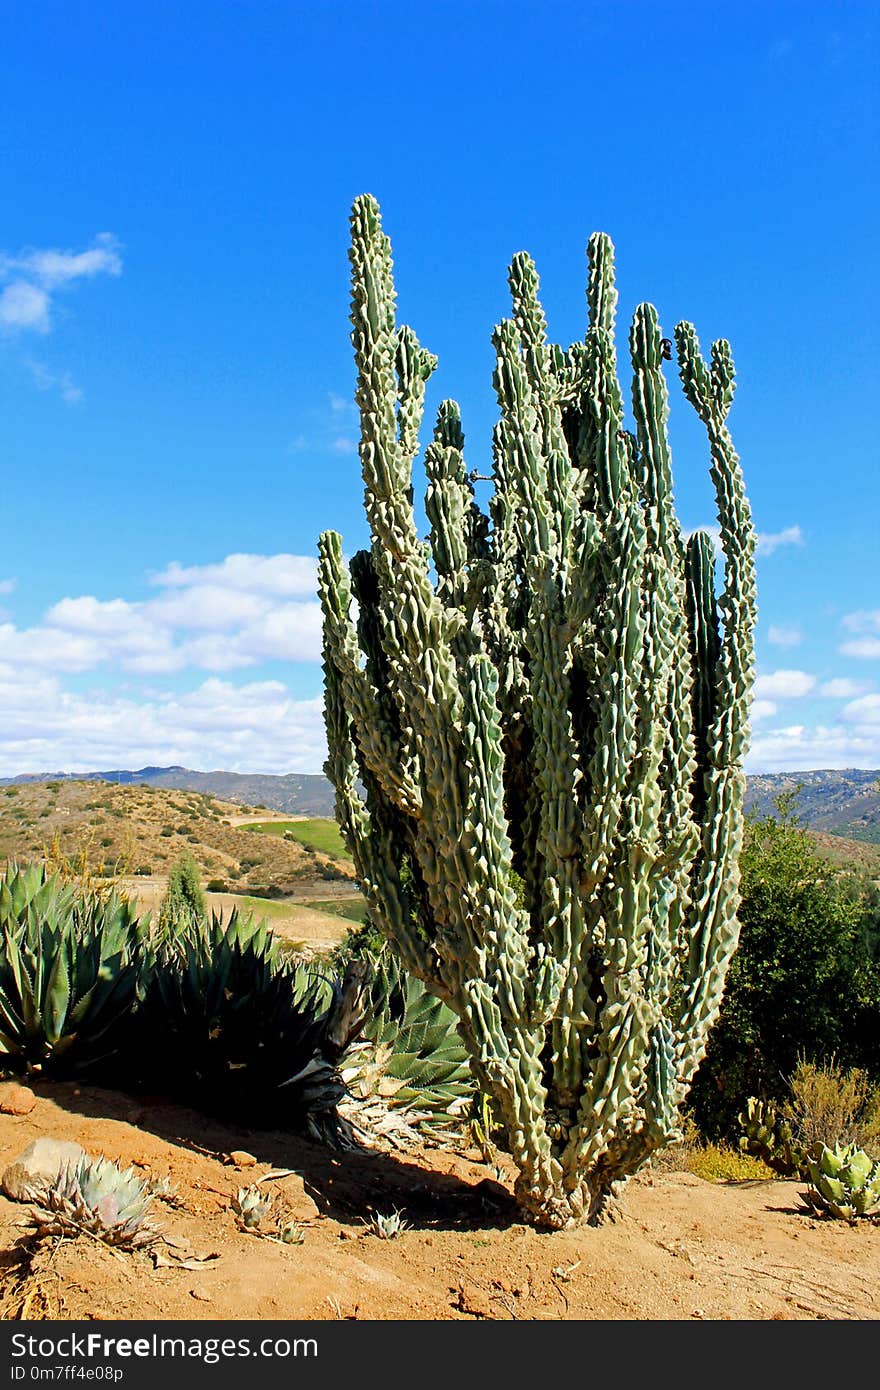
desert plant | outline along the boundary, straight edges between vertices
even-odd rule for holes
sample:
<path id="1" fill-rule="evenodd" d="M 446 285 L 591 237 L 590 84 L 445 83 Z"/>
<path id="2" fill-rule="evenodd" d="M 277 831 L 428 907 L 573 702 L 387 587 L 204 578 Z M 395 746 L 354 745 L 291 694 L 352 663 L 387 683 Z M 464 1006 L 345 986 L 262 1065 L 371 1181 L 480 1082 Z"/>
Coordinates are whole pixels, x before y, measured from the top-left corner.
<path id="1" fill-rule="evenodd" d="M 196 923 L 206 917 L 207 909 L 200 883 L 198 867 L 190 852 L 183 851 L 170 870 L 166 890 L 160 905 L 158 924 L 161 933 L 175 932 L 192 923 Z"/>
<path id="2" fill-rule="evenodd" d="M 364 971 L 353 966 L 345 979 L 325 979 L 313 970 L 286 959 L 264 925 L 233 911 L 227 921 L 214 913 L 210 920 L 185 922 L 174 935 L 160 938 L 126 1054 L 129 1075 L 208 1110 L 247 1123 L 300 1128 L 331 1141 L 342 1132 L 335 1104 L 346 1092 L 336 1067 L 361 1025 L 360 1002 Z"/>
<path id="3" fill-rule="evenodd" d="M 408 1228 L 408 1223 L 404 1220 L 399 1209 L 386 1214 L 376 1212 L 365 1222 L 368 1232 L 384 1240 L 392 1240 L 398 1238 L 401 1233 Z"/>
<path id="4" fill-rule="evenodd" d="M 853 1144 L 833 1149 L 824 1146 L 818 1159 L 809 1164 L 810 1186 L 803 1195 L 809 1206 L 819 1214 L 850 1221 L 860 1218 L 880 1219 L 880 1160 L 875 1160 Z"/>
<path id="5" fill-rule="evenodd" d="M 54 1072 L 90 1065 L 113 1048 L 118 1028 L 131 1008 L 142 978 L 148 919 L 139 920 L 127 899 L 85 892 L 47 872 L 45 866 L 9 866 L 0 884 L 0 1054 L 9 1058 L 13 1068 L 43 1067 Z"/>
<path id="6" fill-rule="evenodd" d="M 806 1176 L 808 1168 L 808 1155 L 802 1144 L 795 1140 L 790 1124 L 779 1112 L 773 1102 L 750 1096 L 739 1120 L 742 1132 L 739 1142 L 739 1151 L 761 1159 L 768 1167 L 783 1177 Z"/>
<path id="7" fill-rule="evenodd" d="M 37 1197 L 38 1209 L 32 1214 L 33 1236 L 38 1239 L 62 1236 L 74 1236 L 84 1231 L 113 1246 L 132 1249 L 154 1243 L 160 1233 L 144 1220 L 153 1197 L 133 1168 L 122 1170 L 107 1158 L 84 1155 L 78 1164 L 65 1167 L 54 1181 L 42 1188 Z"/>
<path id="8" fill-rule="evenodd" d="M 818 1160 L 824 1147 L 834 1151 L 849 1145 L 872 1149 L 880 1146 L 880 1088 L 872 1084 L 867 1072 L 859 1069 L 843 1070 L 833 1059 L 820 1065 L 801 1059 L 790 1080 L 788 1096 L 780 1106 L 769 1100 L 750 1097 L 740 1119 L 742 1134 L 739 1144 L 741 1150 L 759 1156 L 782 1176 L 809 1179 L 810 1163 Z"/>
<path id="9" fill-rule="evenodd" d="M 510 268 L 514 316 L 497 327 L 495 386 L 502 416 L 494 434 L 493 494 L 488 517 L 478 508 L 456 403 L 443 402 L 426 456 L 429 545 L 416 534 L 411 483 L 427 380 L 437 363 L 407 327 L 397 327 L 390 247 L 373 198 L 357 198 L 352 212 L 352 316 L 366 509 L 372 545 L 344 564 L 341 536 L 329 531 L 319 541 L 329 762 L 340 824 L 371 911 L 406 966 L 455 1011 L 480 1085 L 497 1099 L 518 1170 L 517 1197 L 524 1215 L 548 1228 L 601 1217 L 617 1185 L 677 1134 L 677 1112 L 704 1051 L 737 937 L 737 885 L 755 616 L 754 539 L 739 466 L 726 422 L 735 387 L 729 344 L 718 340 L 705 362 L 691 324 L 679 323 L 674 338 L 683 390 L 707 431 L 725 572 L 723 596 L 716 600 L 713 539 L 704 531 L 685 539 L 673 509 L 664 361 L 673 351 L 650 304 L 636 309 L 630 334 L 634 431 L 627 429 L 615 361 L 613 246 L 601 233 L 590 237 L 587 338 L 566 351 L 548 342 L 534 264 L 520 253 Z"/>
<path id="10" fill-rule="evenodd" d="M 352 1050 L 342 1077 L 351 1088 L 381 1093 L 392 1107 L 411 1109 L 420 1124 L 431 1126 L 461 1125 L 475 1095 L 475 1085 L 469 1068 L 467 1051 L 457 1032 L 457 1016 L 418 979 L 406 973 L 387 949 L 370 960 L 370 974 L 364 995 L 364 1042 Z"/>
<path id="11" fill-rule="evenodd" d="M 256 1230 L 268 1214 L 272 1205 L 271 1200 L 266 1198 L 257 1185 L 252 1186 L 238 1190 L 231 1200 L 231 1207 L 241 1228 L 247 1230 Z"/>

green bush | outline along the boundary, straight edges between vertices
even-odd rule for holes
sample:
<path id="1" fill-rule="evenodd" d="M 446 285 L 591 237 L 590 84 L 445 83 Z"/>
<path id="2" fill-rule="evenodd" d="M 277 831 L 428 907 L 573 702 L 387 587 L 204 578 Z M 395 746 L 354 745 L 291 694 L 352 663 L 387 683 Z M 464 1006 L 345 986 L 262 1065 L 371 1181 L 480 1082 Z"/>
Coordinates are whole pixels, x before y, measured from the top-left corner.
<path id="1" fill-rule="evenodd" d="M 691 1105 L 700 1130 L 708 1139 L 733 1139 L 737 1133 L 737 1117 L 751 1096 L 782 1102 L 788 1094 L 788 1081 L 801 1061 L 819 1063 L 833 1056 L 843 1068 L 860 1067 L 880 1081 L 880 954 L 877 949 L 876 911 L 860 877 L 832 868 L 816 854 L 793 812 L 794 792 L 777 799 L 777 815 L 750 821 L 741 861 L 740 943 L 729 970 L 722 1009 L 691 1092 Z"/>
<path id="2" fill-rule="evenodd" d="M 201 888 L 198 868 L 190 853 L 185 851 L 179 857 L 170 871 L 166 891 L 159 910 L 159 932 L 173 932 L 192 922 L 198 922 L 206 917 L 207 911 L 205 900 Z"/>

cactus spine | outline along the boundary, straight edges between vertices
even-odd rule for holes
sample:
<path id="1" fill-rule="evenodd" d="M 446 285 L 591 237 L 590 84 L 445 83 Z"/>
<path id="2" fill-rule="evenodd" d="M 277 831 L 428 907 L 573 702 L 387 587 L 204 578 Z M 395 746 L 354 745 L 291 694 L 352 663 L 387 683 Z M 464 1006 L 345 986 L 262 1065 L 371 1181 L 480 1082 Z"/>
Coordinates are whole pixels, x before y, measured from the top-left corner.
<path id="1" fill-rule="evenodd" d="M 444 401 L 425 459 L 430 543 L 420 541 L 413 516 L 411 477 L 428 378 L 437 361 L 396 318 L 390 246 L 372 197 L 357 198 L 351 215 L 352 315 L 366 512 L 373 543 L 344 564 L 340 535 L 327 531 L 319 541 L 329 775 L 336 789 L 338 817 L 371 911 L 406 966 L 456 1011 L 476 1077 L 498 1103 L 518 1170 L 517 1197 L 524 1216 L 550 1228 L 601 1217 L 620 1183 L 677 1134 L 677 1115 L 719 1009 L 727 965 L 737 943 L 738 872 L 755 612 L 754 539 L 739 466 L 726 423 L 735 384 L 729 345 L 720 340 L 705 362 L 691 324 L 678 324 L 675 341 L 683 390 L 707 430 L 725 572 L 724 592 L 716 599 L 714 547 L 704 532 L 684 539 L 674 511 L 663 358 L 672 355 L 652 305 L 637 308 L 630 333 L 633 431 L 626 428 L 615 357 L 613 247 L 604 234 L 590 238 L 587 337 L 566 351 L 548 341 L 534 265 L 521 253 L 509 269 L 514 314 L 494 331 L 498 403 L 490 517 L 480 512 L 466 465 L 458 407 Z"/>

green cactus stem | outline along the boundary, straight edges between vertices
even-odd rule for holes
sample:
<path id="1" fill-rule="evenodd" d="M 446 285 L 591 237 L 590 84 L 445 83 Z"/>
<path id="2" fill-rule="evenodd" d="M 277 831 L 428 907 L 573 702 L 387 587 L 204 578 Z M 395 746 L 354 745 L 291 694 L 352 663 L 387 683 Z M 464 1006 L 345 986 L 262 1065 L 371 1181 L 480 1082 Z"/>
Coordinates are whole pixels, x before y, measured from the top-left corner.
<path id="1" fill-rule="evenodd" d="M 685 538 L 674 511 L 665 362 L 672 353 L 651 304 L 637 307 L 628 337 L 632 376 L 630 428 L 617 369 L 613 246 L 604 234 L 589 239 L 587 336 L 566 351 L 548 340 L 534 264 L 520 253 L 510 267 L 512 315 L 494 331 L 498 409 L 489 515 L 478 507 L 456 403 L 444 401 L 426 454 L 428 543 L 419 538 L 412 504 L 412 474 L 428 379 L 437 361 L 396 318 L 391 252 L 374 199 L 358 197 L 351 216 L 352 316 L 366 512 L 372 543 L 345 565 L 340 535 L 328 531 L 319 540 L 328 758 L 339 820 L 372 915 L 405 966 L 453 1009 L 479 1086 L 494 1097 L 519 1174 L 516 1198 L 525 1217 L 546 1228 L 601 1218 L 623 1181 L 678 1134 L 678 1114 L 718 1012 L 728 964 L 737 943 L 738 872 L 755 621 L 754 537 L 737 456 L 727 426 L 735 379 L 729 345 L 717 341 L 705 361 L 691 324 L 678 324 L 674 338 L 683 391 L 706 429 L 724 572 L 720 595 L 713 541 L 704 532 Z"/>

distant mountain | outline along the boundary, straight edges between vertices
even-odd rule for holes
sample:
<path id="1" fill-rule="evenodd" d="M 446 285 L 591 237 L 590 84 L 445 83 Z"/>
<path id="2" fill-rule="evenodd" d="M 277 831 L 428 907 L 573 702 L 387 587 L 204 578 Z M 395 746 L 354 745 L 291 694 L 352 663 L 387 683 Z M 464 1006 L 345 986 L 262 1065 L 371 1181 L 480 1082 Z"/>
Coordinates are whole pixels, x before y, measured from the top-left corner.
<path id="1" fill-rule="evenodd" d="M 136 771 L 124 770 L 98 771 L 83 773 L 38 773 L 0 779 L 0 785 L 19 784 L 52 780 L 99 781 L 121 784 L 147 785 L 159 788 L 202 792 L 245 805 L 263 807 L 288 813 L 322 817 L 334 817 L 334 790 L 324 775 L 293 774 L 279 775 L 242 774 L 221 770 L 202 772 L 178 766 L 166 767 L 146 767 Z"/>
<path id="2" fill-rule="evenodd" d="M 241 774 L 220 770 L 205 772 L 174 766 L 73 774 L 63 773 L 26 774 L 11 778 L 0 778 L 0 785 L 52 780 L 94 780 L 209 793 L 226 800 L 296 814 L 330 817 L 334 816 L 334 789 L 323 775 L 290 774 L 280 775 Z M 754 775 L 748 778 L 746 808 L 764 816 L 774 810 L 774 799 L 782 792 L 793 791 L 800 785 L 795 808 L 803 824 L 810 829 L 880 844 L 880 770 L 869 771 L 849 769 Z"/>
<path id="3" fill-rule="evenodd" d="M 774 800 L 781 793 L 797 791 L 795 810 L 802 823 L 812 830 L 877 844 L 880 838 L 880 770 L 844 769 L 756 775 L 748 777 L 746 807 L 761 816 L 774 812 Z"/>

